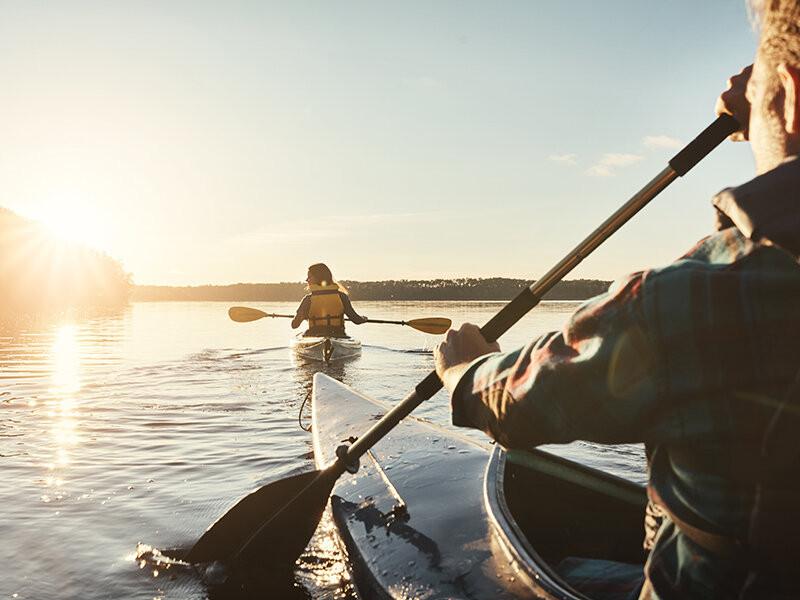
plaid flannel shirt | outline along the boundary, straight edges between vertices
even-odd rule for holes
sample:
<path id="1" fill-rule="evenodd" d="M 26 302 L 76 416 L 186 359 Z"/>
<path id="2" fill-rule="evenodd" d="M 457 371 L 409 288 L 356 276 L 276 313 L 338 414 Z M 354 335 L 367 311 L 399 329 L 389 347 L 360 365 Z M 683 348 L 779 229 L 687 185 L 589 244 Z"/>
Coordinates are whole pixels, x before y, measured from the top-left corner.
<path id="1" fill-rule="evenodd" d="M 452 394 L 453 424 L 481 429 L 507 448 L 585 440 L 610 444 L 644 442 L 651 460 L 648 487 L 676 514 L 719 534 L 746 540 L 763 434 L 779 400 L 800 366 L 800 199 L 800 160 L 795 159 L 739 188 L 724 191 L 714 199 L 721 230 L 702 241 L 679 260 L 666 267 L 632 274 L 614 283 L 608 292 L 583 304 L 560 331 L 548 333 L 517 350 L 484 356 L 472 364 Z M 738 597 L 746 584 L 748 565 L 718 556 L 693 543 L 667 518 L 659 531 L 645 570 L 655 595 L 662 598 L 709 597 Z M 800 547 L 788 548 L 800 557 Z"/>

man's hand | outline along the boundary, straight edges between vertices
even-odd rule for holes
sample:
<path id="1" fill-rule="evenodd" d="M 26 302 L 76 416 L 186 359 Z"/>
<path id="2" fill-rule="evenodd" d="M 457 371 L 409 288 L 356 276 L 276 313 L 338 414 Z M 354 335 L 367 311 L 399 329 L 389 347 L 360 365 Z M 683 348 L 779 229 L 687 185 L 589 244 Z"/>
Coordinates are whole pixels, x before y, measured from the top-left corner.
<path id="1" fill-rule="evenodd" d="M 733 141 L 747 141 L 749 138 L 749 127 L 750 103 L 746 96 L 747 85 L 751 75 L 753 66 L 749 65 L 743 69 L 740 73 L 731 77 L 728 81 L 728 89 L 719 96 L 716 102 L 715 111 L 717 115 L 726 114 L 732 115 L 742 126 L 742 130 L 731 135 L 730 138 Z"/>
<path id="2" fill-rule="evenodd" d="M 466 322 L 457 331 L 452 329 L 448 331 L 445 340 L 437 345 L 434 351 L 434 356 L 437 373 L 448 391 L 452 392 L 469 364 L 477 357 L 494 352 L 501 351 L 498 342 L 488 343 L 481 334 L 478 326 Z"/>

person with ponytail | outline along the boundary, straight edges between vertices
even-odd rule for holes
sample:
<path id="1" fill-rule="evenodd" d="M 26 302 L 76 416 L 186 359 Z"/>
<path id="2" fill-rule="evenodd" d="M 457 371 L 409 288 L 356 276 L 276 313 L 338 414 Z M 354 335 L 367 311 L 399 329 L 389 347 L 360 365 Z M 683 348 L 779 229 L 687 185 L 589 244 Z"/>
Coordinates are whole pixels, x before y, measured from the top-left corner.
<path id="1" fill-rule="evenodd" d="M 353 308 L 346 288 L 335 281 L 329 268 L 323 263 L 317 263 L 309 266 L 306 280 L 309 292 L 303 299 L 292 322 L 292 328 L 298 328 L 306 319 L 310 325 L 304 335 L 319 337 L 346 337 L 344 322 L 345 314 L 354 324 L 361 324 L 367 321 L 366 317 L 360 316 Z"/>

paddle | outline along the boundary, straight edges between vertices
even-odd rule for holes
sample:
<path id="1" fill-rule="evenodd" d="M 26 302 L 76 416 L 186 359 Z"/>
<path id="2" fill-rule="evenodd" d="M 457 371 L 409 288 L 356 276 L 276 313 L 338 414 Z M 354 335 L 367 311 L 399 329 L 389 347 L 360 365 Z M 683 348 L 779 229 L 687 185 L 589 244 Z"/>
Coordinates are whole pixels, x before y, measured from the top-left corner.
<path id="1" fill-rule="evenodd" d="M 244 498 L 208 529 L 185 557 L 191 562 L 224 561 L 253 561 L 289 569 L 306 546 L 320 519 L 336 480 L 345 470 L 357 468 L 357 460 L 420 404 L 434 395 L 443 386 L 434 370 L 409 394 L 349 447 L 343 446 L 337 449 L 337 460 L 326 468 L 293 476 L 268 484 Z M 667 167 L 613 214 L 539 280 L 526 288 L 480 329 L 486 341 L 493 342 L 533 308 L 552 287 L 674 180 L 688 171 L 728 136 L 741 128 L 731 116 L 722 115 L 672 159 Z"/>
<path id="2" fill-rule="evenodd" d="M 422 332 L 436 335 L 445 333 L 450 327 L 452 323 L 450 319 L 439 317 L 414 319 L 407 321 L 401 321 L 369 319 L 366 323 L 405 325 Z M 267 317 L 278 318 L 294 318 L 294 315 L 287 314 L 267 313 L 257 309 L 246 307 L 237 306 L 230 308 L 228 312 L 229 316 L 233 321 L 240 322 L 248 322 Z M 350 319 L 345 319 L 345 321 L 350 321 Z"/>

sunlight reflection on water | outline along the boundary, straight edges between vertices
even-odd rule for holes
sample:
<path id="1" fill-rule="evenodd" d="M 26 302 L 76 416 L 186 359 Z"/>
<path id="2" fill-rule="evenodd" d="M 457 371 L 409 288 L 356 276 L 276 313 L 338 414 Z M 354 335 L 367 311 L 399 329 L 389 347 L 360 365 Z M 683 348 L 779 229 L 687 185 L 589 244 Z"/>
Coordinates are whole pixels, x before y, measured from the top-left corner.
<path id="1" fill-rule="evenodd" d="M 64 487 L 68 467 L 71 461 L 71 452 L 79 442 L 75 415 L 76 403 L 75 395 L 81 390 L 80 371 L 80 346 L 78 340 L 78 327 L 72 323 L 59 327 L 52 344 L 50 355 L 52 366 L 51 384 L 48 390 L 50 397 L 47 403 L 51 408 L 46 415 L 52 419 L 51 436 L 53 443 L 53 460 L 45 465 L 46 474 L 44 481 L 47 492 L 40 497 L 44 503 L 63 500 L 66 494 Z"/>

